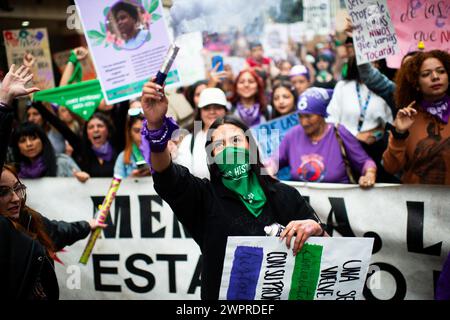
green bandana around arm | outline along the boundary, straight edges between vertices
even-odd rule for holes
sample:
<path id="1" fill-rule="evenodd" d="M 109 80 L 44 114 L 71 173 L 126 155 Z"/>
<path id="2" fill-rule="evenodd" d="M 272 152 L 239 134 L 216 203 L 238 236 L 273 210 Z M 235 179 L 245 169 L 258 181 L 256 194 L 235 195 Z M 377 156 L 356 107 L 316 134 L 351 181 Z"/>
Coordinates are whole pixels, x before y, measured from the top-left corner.
<path id="1" fill-rule="evenodd" d="M 222 176 L 222 181 L 226 188 L 237 194 L 240 200 L 255 218 L 259 216 L 267 200 L 263 190 L 258 180 L 255 172 L 251 171 L 251 167 L 249 161 L 249 152 L 247 149 L 234 147 L 227 147 L 218 154 L 214 158 L 217 165 Z"/>
<path id="2" fill-rule="evenodd" d="M 75 52 L 72 50 L 71 49 L 71 54 L 69 57 L 68 62 L 70 62 L 74 64 L 74 70 L 69 80 L 68 79 L 68 84 L 73 84 L 71 83 L 76 82 L 77 83 L 82 81 L 82 69 L 81 64 L 76 56 Z"/>

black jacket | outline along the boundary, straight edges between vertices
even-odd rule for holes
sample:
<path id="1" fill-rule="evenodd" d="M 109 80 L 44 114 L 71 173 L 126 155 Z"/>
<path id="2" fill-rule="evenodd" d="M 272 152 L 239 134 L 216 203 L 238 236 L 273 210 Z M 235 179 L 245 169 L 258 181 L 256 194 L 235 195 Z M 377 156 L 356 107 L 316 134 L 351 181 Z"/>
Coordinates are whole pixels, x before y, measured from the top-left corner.
<path id="1" fill-rule="evenodd" d="M 58 299 L 59 295 L 59 289 L 52 259 L 47 256 L 45 248 L 38 240 L 34 240 L 26 234 L 16 229 L 8 218 L 0 216 L 0 300 L 9 299 L 32 299 L 32 291 L 36 283 L 37 279 L 39 279 L 49 299 Z M 42 217 L 46 229 L 50 237 L 58 250 L 88 236 L 90 232 L 89 222 L 83 221 L 71 223 L 52 221 Z M 31 216 L 26 219 L 31 220 Z"/>
<path id="2" fill-rule="evenodd" d="M 3 107 L 0 107 L 0 173 L 2 169 L 5 162 L 8 147 L 10 140 L 12 130 L 12 126 L 14 115 L 12 109 L 7 109 Z"/>
<path id="3" fill-rule="evenodd" d="M 184 225 L 193 238 L 200 247 L 203 257 L 201 293 L 202 299 L 218 299 L 227 239 L 228 236 L 265 236 L 264 227 L 275 222 L 286 225 L 293 220 L 313 219 L 318 221 L 313 210 L 295 188 L 279 182 L 268 185 L 269 193 L 268 200 L 261 214 L 256 219 L 235 195 L 220 182 L 215 183 L 195 177 L 184 167 L 173 163 L 163 172 L 154 174 L 154 186 L 156 191 L 170 206 L 180 222 Z"/>

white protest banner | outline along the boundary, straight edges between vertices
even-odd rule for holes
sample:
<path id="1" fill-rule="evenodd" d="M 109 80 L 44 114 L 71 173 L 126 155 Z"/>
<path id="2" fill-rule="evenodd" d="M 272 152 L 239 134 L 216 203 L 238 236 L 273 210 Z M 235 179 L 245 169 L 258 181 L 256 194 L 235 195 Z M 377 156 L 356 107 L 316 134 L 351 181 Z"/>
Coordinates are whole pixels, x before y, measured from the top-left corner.
<path id="1" fill-rule="evenodd" d="M 330 4 L 330 0 L 303 0 L 303 5 L 304 21 L 306 24 L 306 28 L 315 32 L 315 34 L 322 35 L 326 35 L 330 34 L 331 30 L 331 19 Z"/>
<path id="2" fill-rule="evenodd" d="M 219 299 L 224 300 L 361 300 L 372 251 L 373 239 L 365 238 L 328 238 L 310 237 L 296 256 L 292 255 L 292 250 L 288 249 L 285 242 L 281 242 L 275 237 L 229 237 L 226 250 Z M 291 239 L 292 246 L 295 239 Z"/>
<path id="3" fill-rule="evenodd" d="M 381 185 L 365 191 L 357 186 L 332 184 L 290 183 L 308 200 L 323 222 L 328 224 L 330 233 L 334 237 L 366 237 L 375 239 L 368 280 L 365 285 L 363 293 L 365 299 L 433 300 L 435 282 L 450 249 L 450 204 L 448 200 L 450 187 Z M 64 265 L 55 263 L 62 299 L 200 299 L 200 251 L 197 244 L 187 236 L 183 227 L 174 217 L 170 208 L 154 191 L 152 179 L 124 179 L 117 195 L 102 238 L 98 240 L 87 266 L 79 265 L 78 261 L 88 239 L 81 240 L 58 254 Z M 70 221 L 86 220 L 92 217 L 110 184 L 110 179 L 93 178 L 82 184 L 72 178 L 45 178 L 23 181 L 27 186 L 27 204 L 50 219 Z"/>
<path id="4" fill-rule="evenodd" d="M 125 0 L 121 1 L 113 0 L 96 1 L 86 0 L 75 0 L 77 9 L 82 22 L 90 52 L 93 58 L 95 67 L 103 92 L 108 104 L 112 104 L 137 97 L 141 95 L 143 85 L 151 78 L 155 76 L 162 65 L 170 45 L 168 32 L 162 9 L 162 5 L 159 0 Z M 167 76 L 166 84 L 170 85 L 179 81 L 178 72 L 173 67 Z"/>
<path id="5" fill-rule="evenodd" d="M 51 56 L 49 46 L 49 40 L 46 28 L 39 28 L 35 29 L 5 30 L 4 29 L 3 34 L 7 57 L 8 63 L 9 65 L 14 64 L 17 66 L 23 65 L 23 59 L 26 53 L 30 53 L 34 56 L 36 60 L 33 71 L 34 75 L 33 81 L 33 85 L 43 90 L 55 87 Z"/>
<path id="6" fill-rule="evenodd" d="M 392 68 L 399 68 L 403 57 L 408 53 L 412 51 L 417 51 L 419 42 L 423 41 L 426 51 L 438 49 L 450 52 L 450 2 L 447 0 L 411 0 L 405 1 L 391 0 L 387 0 L 392 19 L 399 42 L 399 50 L 395 56 L 389 56 L 387 60 L 388 66 Z"/>
<path id="7" fill-rule="evenodd" d="M 194 32 L 181 35 L 174 42 L 180 47 L 180 51 L 177 57 L 177 62 L 178 70 L 181 81 L 180 86 L 188 86 L 193 84 L 198 81 L 206 79 L 205 63 L 202 55 L 203 45 L 203 38 L 201 32 Z"/>
<path id="8" fill-rule="evenodd" d="M 289 30 L 287 24 L 270 24 L 266 23 L 264 27 L 264 31 L 262 39 L 262 43 L 264 50 L 265 55 L 277 61 L 281 59 L 286 59 L 287 57 L 288 46 L 289 36 Z"/>
<path id="9" fill-rule="evenodd" d="M 357 62 L 359 64 L 365 63 L 382 59 L 391 55 L 395 55 L 398 51 L 397 38 L 391 19 L 388 7 L 385 0 L 346 0 L 345 2 L 354 27 L 353 34 L 354 44 Z"/>

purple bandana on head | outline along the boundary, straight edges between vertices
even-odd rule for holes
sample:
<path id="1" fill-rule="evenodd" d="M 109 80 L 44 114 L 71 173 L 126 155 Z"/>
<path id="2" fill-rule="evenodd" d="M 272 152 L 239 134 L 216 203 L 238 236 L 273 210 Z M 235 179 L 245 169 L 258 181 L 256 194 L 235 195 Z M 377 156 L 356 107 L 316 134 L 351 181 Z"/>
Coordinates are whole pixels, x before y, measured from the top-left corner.
<path id="1" fill-rule="evenodd" d="M 107 162 L 112 160 L 113 156 L 113 149 L 111 144 L 109 143 L 111 142 L 107 142 L 101 146 L 97 148 L 93 146 L 91 147 L 97 157 Z"/>
<path id="2" fill-rule="evenodd" d="M 20 170 L 18 176 L 22 179 L 33 179 L 42 177 L 47 169 L 47 167 L 44 162 L 42 155 L 35 160 L 30 163 L 22 162 L 21 162 L 20 166 Z"/>
<path id="3" fill-rule="evenodd" d="M 239 102 L 237 104 L 237 110 L 240 117 L 249 127 L 259 124 L 260 122 L 261 115 L 260 110 L 260 105 L 257 103 L 252 106 L 253 107 L 247 108 Z"/>
<path id="4" fill-rule="evenodd" d="M 311 87 L 301 94 L 297 106 L 300 114 L 316 114 L 325 118 L 329 115 L 326 111 L 328 105 L 331 99 L 334 90 L 314 87 Z"/>
<path id="5" fill-rule="evenodd" d="M 437 101 L 431 102 L 424 100 L 421 103 L 422 108 L 430 114 L 436 117 L 441 121 L 447 125 L 450 113 L 450 96 L 446 95 L 441 99 Z"/>

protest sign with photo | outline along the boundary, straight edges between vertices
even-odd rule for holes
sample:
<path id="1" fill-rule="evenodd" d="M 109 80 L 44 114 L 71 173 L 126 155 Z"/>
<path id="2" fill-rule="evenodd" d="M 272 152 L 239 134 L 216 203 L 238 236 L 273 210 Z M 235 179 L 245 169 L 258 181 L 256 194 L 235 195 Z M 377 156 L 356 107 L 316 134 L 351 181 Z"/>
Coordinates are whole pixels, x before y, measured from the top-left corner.
<path id="1" fill-rule="evenodd" d="M 93 58 L 97 74 L 107 103 L 111 104 L 141 96 L 143 86 L 149 79 L 155 76 L 161 67 L 171 44 L 169 38 L 167 27 L 163 16 L 162 3 L 158 0 L 125 0 L 121 1 L 109 0 L 98 2 L 93 2 L 89 0 L 75 0 L 76 6 L 86 34 L 86 40 Z M 178 73 L 173 67 L 167 76 L 166 85 L 178 82 Z"/>

